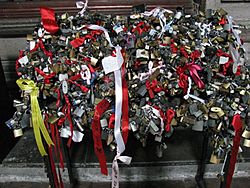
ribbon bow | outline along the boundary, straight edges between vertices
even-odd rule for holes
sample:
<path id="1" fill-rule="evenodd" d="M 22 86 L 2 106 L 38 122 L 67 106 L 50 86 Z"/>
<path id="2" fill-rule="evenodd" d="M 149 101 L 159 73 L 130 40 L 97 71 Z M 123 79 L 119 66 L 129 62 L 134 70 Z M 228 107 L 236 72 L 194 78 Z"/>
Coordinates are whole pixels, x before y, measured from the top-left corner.
<path id="1" fill-rule="evenodd" d="M 150 98 L 154 98 L 154 92 L 158 92 L 162 91 L 162 88 L 158 86 L 158 84 L 157 80 L 153 80 L 151 83 L 148 79 L 146 82 L 146 87 L 148 90 Z"/>
<path id="2" fill-rule="evenodd" d="M 36 86 L 33 80 L 23 79 L 18 79 L 16 82 L 19 87 L 22 91 L 31 91 L 30 94 L 31 101 L 32 121 L 33 126 L 34 130 L 35 139 L 40 153 L 41 153 L 42 156 L 47 155 L 47 154 L 42 143 L 41 132 L 43 136 L 46 142 L 49 146 L 54 145 L 44 124 L 43 118 L 42 117 L 41 112 L 37 98 L 39 94 L 39 88 L 37 87 Z"/>
<path id="3" fill-rule="evenodd" d="M 180 79 L 179 83 L 178 83 L 181 88 L 185 88 L 184 89 L 186 93 L 187 87 L 187 82 L 186 84 L 188 77 L 184 72 L 185 70 L 189 70 L 190 75 L 195 83 L 198 87 L 200 89 L 204 89 L 205 87 L 205 85 L 199 76 L 197 70 L 202 70 L 202 68 L 198 65 L 192 62 L 192 63 L 187 64 L 183 67 L 178 67 L 177 69 L 177 73 L 180 77 Z"/>
<path id="4" fill-rule="evenodd" d="M 204 89 L 205 86 L 203 82 L 199 76 L 197 72 L 198 69 L 199 71 L 203 69 L 198 65 L 194 63 L 190 63 L 188 64 L 187 65 L 187 69 L 189 70 L 190 74 L 190 75 L 192 78 L 194 82 L 195 82 L 199 89 Z"/>

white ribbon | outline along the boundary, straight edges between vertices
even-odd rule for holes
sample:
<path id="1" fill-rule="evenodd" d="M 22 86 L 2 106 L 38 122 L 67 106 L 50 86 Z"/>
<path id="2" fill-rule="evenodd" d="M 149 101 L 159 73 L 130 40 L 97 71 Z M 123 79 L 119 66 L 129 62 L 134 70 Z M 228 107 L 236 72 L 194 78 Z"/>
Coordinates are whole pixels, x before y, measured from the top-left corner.
<path id="1" fill-rule="evenodd" d="M 119 160 L 124 163 L 128 165 L 131 163 L 131 159 L 133 158 L 125 156 L 120 156 L 117 152 L 117 154 L 114 159 L 113 161 L 112 168 L 112 188 L 119 188 L 119 169 L 117 160 Z"/>
<path id="2" fill-rule="evenodd" d="M 231 16 L 226 16 L 228 21 L 229 27 L 232 31 L 232 32 L 236 38 L 237 42 L 241 47 L 242 44 L 240 38 L 238 34 L 235 30 L 233 26 L 233 17 Z"/>
<path id="3" fill-rule="evenodd" d="M 88 4 L 88 0 L 85 0 L 85 3 L 81 1 L 77 1 L 76 3 L 76 7 L 80 9 L 83 9 L 78 13 L 82 16 L 83 16 L 85 11 L 86 11 L 87 6 Z"/>
<path id="4" fill-rule="evenodd" d="M 113 161 L 112 168 L 112 188 L 119 188 L 119 169 L 117 161 L 118 160 L 126 164 L 130 164 L 132 158 L 127 156 L 120 156 L 124 151 L 125 150 L 125 146 L 120 129 L 121 129 L 121 125 L 122 103 L 122 84 L 121 67 L 123 63 L 124 59 L 123 59 L 120 46 L 116 46 L 115 48 L 116 52 L 116 57 L 108 56 L 110 57 L 105 57 L 102 62 L 103 67 L 106 75 L 107 74 L 111 72 L 114 72 L 115 80 L 115 119 L 114 134 L 117 145 L 117 154 L 114 159 Z M 111 47 L 115 47 L 114 46 L 111 42 L 110 36 L 109 35 L 106 29 L 100 26 L 96 25 L 91 25 L 87 27 L 90 29 L 97 30 L 101 30 L 103 31 L 108 42 Z"/>
<path id="5" fill-rule="evenodd" d="M 171 25 L 173 21 L 170 21 L 167 25 L 166 20 L 166 18 L 164 14 L 166 12 L 170 14 L 174 14 L 173 13 L 171 10 L 163 9 L 162 9 L 158 7 L 150 11 L 146 11 L 143 13 L 141 14 L 144 16 L 150 16 L 152 15 L 154 17 L 159 18 L 160 23 L 162 30 L 161 28 L 161 32 L 159 36 L 160 38 L 165 31 L 170 29 L 171 27 Z"/>
<path id="6" fill-rule="evenodd" d="M 140 73 L 139 72 L 139 77 L 140 81 L 143 81 L 148 79 L 151 74 L 158 69 L 159 69 L 163 67 L 165 67 L 165 65 L 163 65 L 162 61 L 157 62 L 159 63 L 159 66 L 158 66 L 154 68 L 153 67 L 153 62 L 151 61 L 149 61 L 148 66 L 149 71 L 148 72 Z"/>
<path id="7" fill-rule="evenodd" d="M 245 60 L 248 60 L 246 53 L 246 50 L 242 44 L 241 41 L 240 37 L 238 33 L 234 28 L 233 21 L 233 17 L 231 16 L 227 16 L 227 20 L 228 20 L 229 27 L 231 30 L 236 39 L 235 43 L 241 47 L 245 53 L 244 58 L 245 56 Z M 234 75 L 237 71 L 238 66 L 241 64 L 240 55 L 237 48 L 234 48 L 231 44 L 229 47 L 229 50 L 232 56 L 232 58 L 234 62 L 233 69 L 233 70 Z M 244 64 L 244 61 L 241 63 Z"/>
<path id="8" fill-rule="evenodd" d="M 184 97 L 184 98 L 186 101 L 189 97 L 202 103 L 205 104 L 205 100 L 202 99 L 192 94 L 190 94 L 192 82 L 192 80 L 189 76 L 188 79 L 188 84 L 189 82 L 187 93 Z"/>
<path id="9" fill-rule="evenodd" d="M 109 43 L 110 47 L 114 47 L 112 43 L 111 44 L 111 40 L 107 30 L 103 27 L 98 25 L 90 25 L 86 27 L 93 30 L 102 30 L 104 32 L 105 36 L 105 37 Z"/>
<path id="10" fill-rule="evenodd" d="M 81 69 L 80 74 L 82 79 L 85 80 L 86 80 L 88 86 L 89 84 L 90 86 L 91 74 L 91 73 L 87 65 L 81 65 Z"/>

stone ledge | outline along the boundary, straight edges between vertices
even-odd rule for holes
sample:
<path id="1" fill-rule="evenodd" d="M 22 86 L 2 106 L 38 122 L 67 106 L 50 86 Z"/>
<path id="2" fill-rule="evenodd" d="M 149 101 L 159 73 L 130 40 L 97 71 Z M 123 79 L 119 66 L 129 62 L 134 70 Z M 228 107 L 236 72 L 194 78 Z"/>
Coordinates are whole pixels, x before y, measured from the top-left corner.
<path id="1" fill-rule="evenodd" d="M 197 169 L 197 165 L 180 165 L 178 166 L 165 166 L 143 167 L 120 167 L 120 181 L 123 182 L 163 181 L 170 180 L 172 181 L 177 180 L 190 179 L 194 179 L 196 174 Z M 48 182 L 48 178 L 47 178 L 43 167 L 25 167 L 21 168 L 15 167 L 7 167 L 2 165 L 0 168 L 0 182 Z M 111 176 L 107 176 L 101 175 L 99 168 L 90 168 L 74 168 L 74 173 L 76 177 L 79 182 L 111 182 Z M 237 163 L 234 178 L 244 178 L 250 177 L 250 163 Z M 218 173 L 221 170 L 222 164 L 219 165 L 209 164 L 206 167 L 206 172 L 204 176 L 207 179 L 211 178 L 216 179 Z M 63 181 L 68 183 L 68 175 L 66 169 L 62 174 Z M 108 168 L 109 172 L 111 172 L 111 168 Z"/>

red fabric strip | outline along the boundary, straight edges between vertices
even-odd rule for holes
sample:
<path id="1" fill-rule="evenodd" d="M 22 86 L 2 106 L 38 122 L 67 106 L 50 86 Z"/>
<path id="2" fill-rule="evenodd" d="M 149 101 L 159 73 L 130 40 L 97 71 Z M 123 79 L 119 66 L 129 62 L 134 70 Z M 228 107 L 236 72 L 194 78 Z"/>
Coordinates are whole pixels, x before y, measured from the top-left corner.
<path id="1" fill-rule="evenodd" d="M 53 176 L 55 187 L 55 188 L 59 188 L 59 184 L 58 177 L 56 172 L 55 163 L 53 157 L 52 146 L 50 146 L 49 148 L 48 146 L 48 151 L 51 169 Z M 49 128 L 48 121 L 48 114 L 45 114 L 45 118 L 44 122 L 47 129 Z M 51 132 L 53 141 L 55 144 L 53 137 L 54 132 L 53 134 L 52 131 L 54 131 L 54 129 L 52 130 L 51 128 Z"/>
<path id="2" fill-rule="evenodd" d="M 98 158 L 100 165 L 101 169 L 101 173 L 105 175 L 108 175 L 107 165 L 106 163 L 106 159 L 103 148 L 101 138 L 101 128 L 100 119 L 103 113 L 109 108 L 110 104 L 106 99 L 103 99 L 96 107 L 93 120 L 92 121 L 92 131 L 94 143 L 94 147 L 95 153 Z"/>
<path id="3" fill-rule="evenodd" d="M 30 49 L 30 52 L 34 52 L 38 50 L 39 47 L 44 53 L 44 54 L 52 59 L 53 55 L 52 52 L 51 52 L 47 50 L 46 49 L 43 43 L 42 39 L 39 39 L 39 41 L 36 45 L 31 51 Z"/>
<path id="4" fill-rule="evenodd" d="M 52 146 L 51 145 L 48 149 L 48 150 L 50 161 L 51 168 L 52 172 L 55 185 L 56 188 L 59 188 L 59 183 L 57 174 L 54 161 L 53 156 L 52 150 Z"/>
<path id="5" fill-rule="evenodd" d="M 59 29 L 59 28 L 56 21 L 55 14 L 54 10 L 49 8 L 43 7 L 44 8 L 40 8 L 41 17 L 44 29 L 52 34 L 55 34 Z"/>
<path id="6" fill-rule="evenodd" d="M 171 122 L 175 115 L 175 111 L 172 109 L 168 109 L 166 113 L 166 118 L 167 124 L 166 122 L 165 130 L 166 132 L 170 132 L 171 130 L 171 125 L 170 127 Z"/>
<path id="7" fill-rule="evenodd" d="M 79 87 L 82 91 L 83 92 L 88 92 L 89 90 L 87 87 L 77 83 L 69 79 L 68 81 L 73 84 Z"/>
<path id="8" fill-rule="evenodd" d="M 44 77 L 44 83 L 46 84 L 50 84 L 50 79 L 54 77 L 56 74 L 57 73 L 52 72 L 54 73 L 48 74 L 44 73 L 43 71 L 36 67 L 35 66 L 35 71 L 39 74 Z"/>
<path id="9" fill-rule="evenodd" d="M 232 180 L 233 175 L 234 173 L 235 165 L 237 160 L 238 152 L 240 144 L 240 142 L 242 131 L 242 125 L 240 117 L 240 114 L 235 114 L 232 121 L 232 124 L 235 130 L 235 136 L 233 140 L 233 147 L 231 153 L 230 163 L 228 171 L 228 173 L 226 181 L 226 188 L 230 188 Z"/>
<path id="10" fill-rule="evenodd" d="M 69 138 L 68 143 L 67 141 L 67 146 L 70 147 L 72 142 L 73 132 L 73 122 L 71 116 L 71 106 L 68 96 L 65 94 L 64 96 L 67 107 L 66 112 L 66 116 L 69 122 L 70 127 L 71 135 Z"/>
<path id="11" fill-rule="evenodd" d="M 19 63 L 19 59 L 23 57 L 24 51 L 20 50 L 18 58 L 16 61 L 15 67 L 17 75 L 20 76 L 23 74 L 20 72 L 18 72 L 18 68 L 20 67 Z"/>
<path id="12" fill-rule="evenodd" d="M 125 63 L 123 63 L 122 68 L 122 91 L 123 95 L 122 99 L 122 134 L 124 142 L 125 145 L 127 142 L 128 137 L 129 133 L 129 111 L 128 92 L 128 88 L 125 76 L 126 72 Z"/>
<path id="13" fill-rule="evenodd" d="M 57 150 L 59 154 L 60 168 L 62 168 L 64 171 L 64 165 L 63 154 L 62 153 L 60 140 L 61 138 L 60 139 L 58 128 L 56 124 L 55 126 L 56 132 L 57 146 Z"/>
<path id="14" fill-rule="evenodd" d="M 71 44 L 73 48 L 77 48 L 83 44 L 85 40 L 85 38 L 83 37 L 81 38 L 77 38 L 71 41 L 70 44 Z"/>
<path id="15" fill-rule="evenodd" d="M 110 116 L 108 126 L 109 129 L 114 129 L 115 118 L 115 114 L 113 112 Z"/>

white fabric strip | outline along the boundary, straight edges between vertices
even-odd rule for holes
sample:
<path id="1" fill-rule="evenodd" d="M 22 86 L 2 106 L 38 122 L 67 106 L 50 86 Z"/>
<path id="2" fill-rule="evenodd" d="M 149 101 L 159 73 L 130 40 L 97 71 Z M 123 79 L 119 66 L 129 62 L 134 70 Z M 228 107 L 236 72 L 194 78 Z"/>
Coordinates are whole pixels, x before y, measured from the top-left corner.
<path id="1" fill-rule="evenodd" d="M 82 16 L 83 16 L 85 11 L 86 11 L 87 6 L 88 4 L 88 0 L 85 0 L 85 3 L 81 1 L 77 1 L 76 3 L 76 7 L 80 9 L 83 9 L 78 13 Z"/>
<path id="2" fill-rule="evenodd" d="M 103 27 L 98 25 L 89 25 L 87 28 L 94 30 L 102 30 L 104 32 L 105 36 L 105 37 L 109 43 L 110 46 L 113 47 L 114 47 L 112 43 L 111 44 L 111 40 L 107 30 Z"/>
<path id="3" fill-rule="evenodd" d="M 121 130 L 121 125 L 122 103 L 122 84 L 121 67 L 123 63 L 124 59 L 123 59 L 120 46 L 116 46 L 115 48 L 116 52 L 116 58 L 112 57 L 113 56 L 106 57 L 103 59 L 102 64 L 104 68 L 106 74 L 111 73 L 109 72 L 114 72 L 115 78 L 115 121 L 114 134 L 117 145 L 117 154 L 114 159 L 113 161 L 112 168 L 112 188 L 119 188 L 119 169 L 117 161 L 118 160 L 126 164 L 130 164 L 132 158 L 127 156 L 119 156 L 124 152 L 125 148 L 125 145 L 122 137 Z M 97 30 L 101 30 L 103 31 L 108 42 L 111 47 L 114 47 L 112 43 L 109 35 L 106 29 L 100 26 L 96 25 L 89 25 L 88 28 L 90 29 Z"/>
<path id="4" fill-rule="evenodd" d="M 192 94 L 190 94 L 192 82 L 192 80 L 189 76 L 188 79 L 188 84 L 189 82 L 187 93 L 184 97 L 184 98 L 186 101 L 189 97 L 202 103 L 205 104 L 205 100 L 202 99 Z"/>
<path id="5" fill-rule="evenodd" d="M 171 24 L 172 24 L 172 21 L 170 21 L 167 25 L 166 20 L 166 18 L 164 14 L 166 12 L 170 14 L 174 14 L 173 13 L 171 10 L 163 9 L 162 9 L 158 7 L 150 11 L 146 11 L 143 13 L 141 14 L 144 16 L 152 16 L 158 18 L 160 22 L 161 28 L 162 26 L 161 32 L 159 36 L 160 38 L 164 32 L 169 29 Z"/>
<path id="6" fill-rule="evenodd" d="M 115 120 L 114 133 L 115 139 L 117 143 L 117 153 L 121 154 L 125 149 L 125 145 L 122 137 L 120 129 L 121 125 L 120 124 L 121 120 L 122 106 L 122 85 L 121 72 L 120 70 L 116 70 L 115 72 L 114 70 L 115 80 Z"/>

